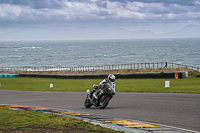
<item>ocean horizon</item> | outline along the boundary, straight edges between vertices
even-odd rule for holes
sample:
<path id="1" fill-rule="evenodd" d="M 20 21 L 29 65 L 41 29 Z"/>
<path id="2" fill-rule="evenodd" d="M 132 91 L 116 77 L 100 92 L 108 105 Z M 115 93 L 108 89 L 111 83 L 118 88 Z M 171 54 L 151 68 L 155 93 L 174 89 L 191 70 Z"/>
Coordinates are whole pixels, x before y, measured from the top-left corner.
<path id="1" fill-rule="evenodd" d="M 138 63 L 168 62 L 170 62 L 192 66 L 196 67 L 200 67 L 200 38 L 176 38 L 171 39 L 108 39 L 102 40 L 98 39 L 86 40 L 8 40 L 1 40 L 0 43 L 0 67 L 32 67 L 49 66 L 60 67 L 58 66 L 67 67 L 88 66 L 111 65 L 121 64 Z"/>

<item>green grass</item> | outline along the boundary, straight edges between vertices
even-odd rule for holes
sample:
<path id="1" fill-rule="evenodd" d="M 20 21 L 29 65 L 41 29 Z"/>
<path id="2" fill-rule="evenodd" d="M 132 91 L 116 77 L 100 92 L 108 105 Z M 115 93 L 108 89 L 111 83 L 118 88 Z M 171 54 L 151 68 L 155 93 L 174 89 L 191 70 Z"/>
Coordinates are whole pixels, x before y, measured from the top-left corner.
<path id="1" fill-rule="evenodd" d="M 13 110 L 12 110 L 4 108 L 0 108 L 0 131 L 9 132 L 23 131 L 26 132 L 39 132 L 44 131 L 42 132 L 55 131 L 59 131 L 78 130 L 88 132 L 116 132 L 113 130 L 109 129 L 98 126 L 95 126 L 91 124 L 86 122 L 82 122 L 82 121 L 67 117 L 54 114 L 43 113 L 34 111 Z"/>
<path id="2" fill-rule="evenodd" d="M 189 78 L 185 79 L 116 79 L 116 92 L 145 92 L 164 93 L 200 93 L 200 79 L 195 76 L 199 73 L 193 72 L 188 73 L 190 74 Z M 20 77 L 16 78 L 0 78 L 0 82 L 1 84 L 0 89 L 5 90 L 13 90 L 34 91 L 66 91 L 75 92 L 86 91 L 86 89 L 91 89 L 93 84 L 99 84 L 99 82 L 103 79 L 67 79 L 45 78 L 31 78 Z M 170 86 L 169 88 L 165 88 L 165 82 L 166 80 L 170 81 Z M 49 88 L 51 83 L 53 84 L 53 88 Z"/>
<path id="3" fill-rule="evenodd" d="M 46 78 L 29 78 L 20 77 L 16 78 L 0 78 L 0 81 L 1 85 L 0 89 L 5 90 L 15 90 L 34 91 L 76 91 L 74 92 L 80 91 L 84 91 L 88 88 L 91 88 L 93 84 L 93 83 L 97 83 L 101 80 L 99 79 L 64 79 Z M 50 84 L 53 84 L 53 88 L 50 88 Z"/>
<path id="4" fill-rule="evenodd" d="M 120 81 L 119 79 L 117 86 L 117 90 L 120 92 L 143 92 L 160 93 L 200 93 L 200 79 L 177 79 L 179 80 L 173 79 L 136 79 L 121 79 Z M 165 81 L 170 81 L 170 87 L 165 88 Z"/>

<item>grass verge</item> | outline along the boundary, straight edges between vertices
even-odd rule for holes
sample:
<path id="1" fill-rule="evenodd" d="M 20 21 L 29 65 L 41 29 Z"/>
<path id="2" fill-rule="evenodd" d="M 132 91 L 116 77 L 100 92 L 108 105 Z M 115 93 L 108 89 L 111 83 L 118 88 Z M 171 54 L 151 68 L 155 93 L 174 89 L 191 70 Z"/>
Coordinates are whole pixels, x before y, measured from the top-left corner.
<path id="1" fill-rule="evenodd" d="M 200 93 L 200 79 L 195 76 L 200 73 L 194 72 L 190 72 L 189 74 L 189 78 L 185 79 L 116 79 L 116 91 L 119 92 L 143 92 L 162 93 Z M 0 85 L 1 83 L 0 89 L 5 90 L 13 90 L 34 91 L 63 91 L 78 92 L 82 92 L 87 90 L 85 89 L 91 89 L 93 84 L 99 84 L 99 82 L 103 79 L 66 79 L 44 78 L 31 78 L 19 77 L 17 78 L 0 78 Z M 170 81 L 170 87 L 166 88 L 165 87 L 165 82 L 166 80 Z M 53 84 L 53 88 L 50 88 L 50 84 Z"/>
<path id="2" fill-rule="evenodd" d="M 89 123 L 78 120 L 71 118 L 54 114 L 43 113 L 34 111 L 13 110 L 12 110 L 4 108 L 0 108 L 0 116 L 1 114 L 0 121 L 0 132 L 60 132 L 58 133 L 67 132 L 81 133 L 88 132 L 118 132 L 116 131 L 98 126 L 93 125 Z"/>

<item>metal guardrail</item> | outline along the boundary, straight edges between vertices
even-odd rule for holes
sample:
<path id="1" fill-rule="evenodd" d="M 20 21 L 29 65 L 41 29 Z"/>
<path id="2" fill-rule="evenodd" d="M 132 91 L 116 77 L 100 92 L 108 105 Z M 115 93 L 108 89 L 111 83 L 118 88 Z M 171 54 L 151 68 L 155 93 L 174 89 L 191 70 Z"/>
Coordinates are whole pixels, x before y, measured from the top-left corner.
<path id="1" fill-rule="evenodd" d="M 52 67 L 48 66 L 38 67 L 0 67 L 0 71 L 87 71 L 104 70 L 113 70 L 130 69 L 135 69 L 150 68 L 154 69 L 155 68 L 189 68 L 196 71 L 200 72 L 200 67 L 196 67 L 192 66 L 179 64 L 175 63 L 165 62 L 158 62 L 156 63 L 134 63 L 126 64 L 110 65 L 92 66 L 87 66 L 69 67 Z"/>
<path id="2" fill-rule="evenodd" d="M 187 68 L 200 72 L 200 67 L 196 67 L 188 65 L 179 64 L 175 63 L 166 62 L 167 66 L 167 68 L 181 68 L 179 67 L 183 68 Z"/>

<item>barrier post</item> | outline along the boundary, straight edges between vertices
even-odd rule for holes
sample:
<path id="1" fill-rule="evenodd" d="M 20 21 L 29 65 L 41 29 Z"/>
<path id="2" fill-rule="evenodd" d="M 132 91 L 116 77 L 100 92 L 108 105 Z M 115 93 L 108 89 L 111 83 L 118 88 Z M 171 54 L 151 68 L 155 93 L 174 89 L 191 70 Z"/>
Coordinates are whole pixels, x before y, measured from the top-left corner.
<path id="1" fill-rule="evenodd" d="M 165 87 L 170 87 L 170 81 L 165 81 Z"/>
<path id="2" fill-rule="evenodd" d="M 50 84 L 50 88 L 53 88 L 53 84 Z"/>

